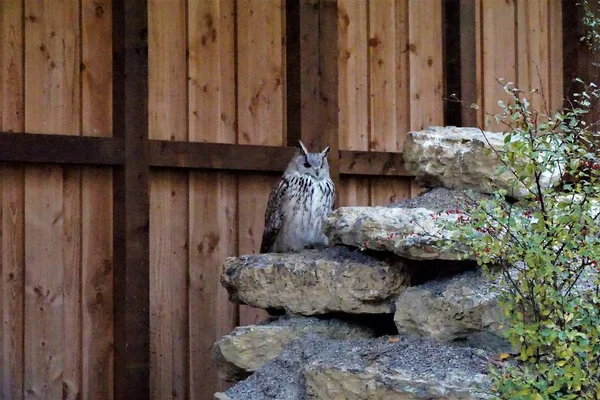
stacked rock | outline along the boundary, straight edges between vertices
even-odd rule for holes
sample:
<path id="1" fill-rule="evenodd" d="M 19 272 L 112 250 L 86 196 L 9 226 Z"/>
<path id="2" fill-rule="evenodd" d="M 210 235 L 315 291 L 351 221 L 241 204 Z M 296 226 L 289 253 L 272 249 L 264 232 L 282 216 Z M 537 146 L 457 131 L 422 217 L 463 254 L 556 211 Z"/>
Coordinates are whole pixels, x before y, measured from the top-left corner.
<path id="1" fill-rule="evenodd" d="M 215 398 L 235 400 L 298 399 L 486 399 L 488 362 L 492 354 L 508 348 L 500 336 L 502 314 L 497 304 L 496 282 L 488 282 L 473 261 L 463 257 L 469 246 L 453 240 L 452 222 L 468 216 L 470 202 L 464 190 L 476 190 L 478 200 L 491 194 L 494 186 L 507 189 L 513 197 L 520 198 L 526 188 L 515 187 L 508 176 L 494 177 L 500 162 L 492 150 L 499 151 L 503 143 L 503 135 L 471 128 L 433 127 L 408 134 L 404 149 L 405 167 L 428 191 L 410 200 L 379 207 L 341 207 L 330 214 L 323 228 L 332 246 L 326 249 L 284 254 L 259 254 L 227 259 L 220 280 L 229 293 L 231 301 L 268 310 L 272 314 L 284 314 L 254 326 L 240 327 L 214 344 L 213 355 L 225 380 L 235 381 L 248 377 L 226 392 L 215 394 Z M 549 186 L 558 181 L 559 174 L 549 174 L 544 181 Z M 446 222 L 444 231 L 439 222 Z"/>

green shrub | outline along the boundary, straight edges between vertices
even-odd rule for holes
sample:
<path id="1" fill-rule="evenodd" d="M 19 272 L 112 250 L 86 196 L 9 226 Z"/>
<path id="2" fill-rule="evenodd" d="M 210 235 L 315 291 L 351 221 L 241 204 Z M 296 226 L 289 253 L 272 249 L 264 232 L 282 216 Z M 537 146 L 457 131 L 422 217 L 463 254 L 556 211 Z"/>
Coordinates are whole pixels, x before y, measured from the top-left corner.
<path id="1" fill-rule="evenodd" d="M 460 222 L 460 241 L 471 244 L 472 256 L 491 275 L 500 274 L 501 282 L 500 304 L 505 314 L 505 335 L 517 351 L 517 355 L 492 369 L 494 395 L 502 399 L 600 399 L 600 300 L 599 296 L 600 228 L 600 184 L 600 160 L 595 152 L 598 135 L 583 120 L 590 108 L 591 100 L 600 96 L 595 84 L 585 86 L 570 108 L 552 115 L 531 108 L 530 104 L 536 92 L 521 92 L 511 84 L 503 86 L 511 99 L 510 104 L 498 103 L 505 110 L 494 118 L 506 127 L 504 149 L 495 151 L 503 164 L 499 172 L 513 174 L 515 184 L 522 184 L 529 189 L 528 194 L 518 201 L 506 199 L 506 190 L 497 190 L 493 198 L 475 204 L 470 219 Z M 544 176 L 557 170 L 563 178 L 553 188 L 542 185 Z"/>

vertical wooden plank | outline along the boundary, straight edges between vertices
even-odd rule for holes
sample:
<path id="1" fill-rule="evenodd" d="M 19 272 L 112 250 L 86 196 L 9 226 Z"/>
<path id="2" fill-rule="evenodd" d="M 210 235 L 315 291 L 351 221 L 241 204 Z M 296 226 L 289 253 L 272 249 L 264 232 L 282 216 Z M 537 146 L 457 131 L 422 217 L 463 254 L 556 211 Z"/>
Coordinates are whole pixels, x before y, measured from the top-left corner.
<path id="1" fill-rule="evenodd" d="M 363 177 L 355 177 L 341 176 L 338 192 L 339 204 L 340 207 L 351 206 L 366 206 L 370 205 L 370 201 L 369 178 Z"/>
<path id="2" fill-rule="evenodd" d="M 371 178 L 371 205 L 373 206 L 386 205 L 390 203 L 398 202 L 412 197 L 411 190 L 411 179 L 407 179 L 386 177 Z"/>
<path id="3" fill-rule="evenodd" d="M 340 54 L 339 61 L 339 110 L 340 149 L 349 150 L 368 150 L 369 142 L 369 103 L 368 80 L 367 19 L 367 2 L 351 0 L 339 0 L 338 4 L 339 10 L 339 22 L 338 20 Z"/>
<path id="4" fill-rule="evenodd" d="M 80 171 L 75 167 L 64 172 L 58 167 L 30 168 L 25 172 L 25 233 L 26 287 L 25 310 L 25 376 L 24 390 L 26 398 L 38 398 L 75 397 L 80 395 L 81 386 L 80 299 L 81 260 L 80 256 L 81 214 Z M 28 132 L 47 133 L 80 134 L 80 80 L 79 5 L 77 1 L 66 1 L 59 4 L 47 2 L 26 2 L 25 51 L 25 128 Z"/>
<path id="5" fill-rule="evenodd" d="M 112 120 L 112 83 L 112 0 L 82 0 L 81 8 L 82 28 L 82 61 L 81 65 L 82 73 L 82 135 L 89 136 L 111 137 L 112 133 L 110 121 Z"/>
<path id="6" fill-rule="evenodd" d="M 151 221 L 150 225 L 151 309 L 151 397 L 164 399 L 169 398 L 188 398 L 188 284 L 188 179 L 187 174 L 176 174 L 172 172 L 157 172 L 152 177 L 150 187 L 150 201 Z"/>
<path id="7" fill-rule="evenodd" d="M 339 149 L 360 150 L 369 150 L 369 84 L 368 65 L 369 61 L 368 38 L 368 3 L 354 0 L 338 0 L 338 29 L 339 57 L 338 61 L 339 85 L 338 91 L 339 105 Z M 346 177 L 341 179 L 337 189 L 338 193 L 339 205 L 368 205 L 370 196 L 369 179 Z"/>
<path id="8" fill-rule="evenodd" d="M 1 329 L 0 334 L 0 400 L 23 399 L 23 359 L 24 355 L 23 340 L 24 316 L 23 312 L 24 298 L 24 175 L 22 166 L 3 166 L 0 170 L 0 290 Z M 23 54 L 23 5 L 21 0 L 4 1 L 0 10 L 0 129 L 6 132 L 23 132 L 24 127 L 23 81 L 24 77 Z"/>
<path id="9" fill-rule="evenodd" d="M 64 330 L 63 323 L 64 313 L 63 280 L 64 276 L 63 239 L 63 176 L 60 168 L 28 167 L 25 172 L 25 275 L 24 394 L 25 399 L 50 399 L 63 398 L 63 376 L 65 372 L 64 357 Z M 28 123 L 26 116 L 26 128 Z"/>
<path id="10" fill-rule="evenodd" d="M 397 150 L 402 151 L 407 133 L 410 129 L 410 87 L 409 38 L 409 27 L 408 0 L 396 0 L 395 7 L 396 65 L 396 120 Z"/>
<path id="11" fill-rule="evenodd" d="M 188 219 L 188 174 L 165 171 L 153 173 L 150 180 L 150 361 L 150 398 L 188 398 Z M 185 1 L 168 2 L 157 0 L 150 0 L 149 8 L 149 138 L 154 139 L 187 141 L 188 137 L 187 72 L 187 21 Z"/>
<path id="12" fill-rule="evenodd" d="M 495 114 L 502 111 L 497 103 L 499 99 L 506 102 L 510 99 L 496 79 L 502 78 L 506 82 L 516 82 L 517 77 L 516 62 L 516 53 L 515 4 L 513 0 L 505 1 L 482 1 L 480 7 L 480 22 L 482 26 L 481 52 L 482 80 L 480 85 L 482 93 L 482 100 L 480 104 L 487 113 Z M 483 119 L 490 119 L 490 125 L 485 129 L 494 130 L 502 130 L 506 128 L 484 115 Z"/>
<path id="13" fill-rule="evenodd" d="M 150 330 L 149 315 L 149 171 L 147 155 L 148 122 L 148 87 L 147 0 L 113 0 L 112 7 L 113 67 L 113 135 L 125 139 L 125 166 L 115 172 L 113 183 L 113 245 L 114 271 L 113 275 L 115 348 L 114 365 L 114 396 L 117 400 L 149 398 L 149 334 Z"/>
<path id="14" fill-rule="evenodd" d="M 370 3 L 369 16 L 369 25 L 370 29 L 368 42 L 369 48 L 370 82 L 370 139 L 369 148 L 374 151 L 394 151 L 398 150 L 396 119 L 396 50 L 395 37 L 396 17 L 394 0 L 382 0 Z M 360 21 L 364 24 L 368 21 Z"/>
<path id="15" fill-rule="evenodd" d="M 62 291 L 64 299 L 64 367 L 62 389 L 64 399 L 74 400 L 83 397 L 81 367 L 82 354 L 81 331 L 82 327 L 81 314 L 81 290 L 82 286 L 81 271 L 81 236 L 82 232 L 81 217 L 81 169 L 77 167 L 64 168 L 63 177 L 63 220 L 64 232 L 61 238 L 62 242 L 64 262 L 64 281 Z"/>
<path id="16" fill-rule="evenodd" d="M 550 70 L 549 61 L 549 28 L 548 23 L 549 13 L 547 0 L 528 2 L 519 2 L 515 4 L 517 17 L 517 34 L 516 47 L 518 66 L 518 85 L 520 89 L 528 91 L 536 89 L 540 92 L 540 96 L 532 96 L 531 100 L 533 109 L 544 111 L 549 105 L 551 90 L 549 76 Z"/>
<path id="17" fill-rule="evenodd" d="M 233 329 L 237 321 L 237 307 L 229 301 L 226 291 L 220 284 L 221 267 L 226 257 L 236 253 L 237 239 L 235 228 L 237 215 L 236 179 L 232 174 L 191 172 L 190 176 L 189 201 L 189 269 L 190 284 L 189 299 L 189 374 L 191 398 L 203 398 L 227 387 L 218 378 L 217 371 L 210 358 L 210 350 L 215 341 Z M 189 69 L 190 76 L 189 89 L 189 141 L 235 143 L 237 118 L 235 99 L 235 38 L 234 1 L 189 2 L 188 40 L 190 50 Z"/>
<path id="18" fill-rule="evenodd" d="M 550 68 L 549 77 L 550 85 L 549 102 L 550 110 L 552 114 L 563 106 L 563 86 L 564 82 L 563 73 L 563 62 L 562 9 L 562 2 L 558 0 L 549 0 L 548 24 L 549 28 L 549 58 Z"/>
<path id="19" fill-rule="evenodd" d="M 234 46 L 234 0 L 208 0 L 206 1 L 190 1 L 188 13 L 189 63 L 189 129 L 191 141 L 235 143 L 236 137 L 235 77 Z M 266 73 L 259 71 L 252 71 L 248 73 Z M 259 96 L 268 96 L 264 93 Z M 274 109 L 275 113 L 280 112 Z"/>
<path id="20" fill-rule="evenodd" d="M 371 3 L 369 11 L 369 34 L 370 108 L 370 150 L 379 151 L 398 151 L 403 144 L 407 129 L 408 118 L 404 117 L 400 122 L 405 125 L 403 131 L 399 130 L 397 114 L 405 113 L 409 102 L 405 99 L 406 89 L 397 85 L 396 81 L 409 75 L 409 66 L 404 55 L 396 53 L 404 51 L 396 41 L 408 43 L 406 15 L 407 10 L 406 3 L 402 1 L 387 0 Z M 371 205 L 382 205 L 410 197 L 410 180 L 399 178 L 395 179 L 372 177 L 371 182 Z"/>
<path id="21" fill-rule="evenodd" d="M 338 5 L 337 0 L 322 0 L 319 13 L 319 70 L 320 74 L 319 97 L 321 105 L 320 122 L 322 127 L 319 150 L 329 146 L 330 150 L 328 161 L 330 168 L 330 175 L 334 185 L 339 186 L 340 179 L 339 168 L 339 79 L 338 69 L 339 65 Z M 336 199 L 334 207 L 338 204 Z"/>
<path id="22" fill-rule="evenodd" d="M 284 48 L 282 44 L 285 32 L 283 19 L 285 2 L 277 0 L 247 0 L 237 11 L 238 79 L 238 111 L 239 123 L 238 142 L 244 144 L 279 145 L 284 142 L 285 125 L 284 120 L 285 95 L 284 88 Z"/>
<path id="23" fill-rule="evenodd" d="M 264 217 L 267 203 L 271 188 L 280 178 L 280 176 L 268 175 L 256 175 L 252 177 L 241 175 L 239 178 L 239 221 L 238 228 L 239 236 L 238 253 L 241 255 L 258 253 L 260 249 L 264 227 Z M 241 305 L 239 315 L 239 326 L 255 324 L 269 317 L 267 313 L 259 309 L 243 305 Z"/>
<path id="24" fill-rule="evenodd" d="M 113 210 L 112 171 L 108 169 L 94 168 L 83 168 L 82 173 L 82 280 L 81 294 L 82 298 L 82 364 L 81 368 L 83 397 L 112 400 L 113 396 L 113 275 L 112 216 Z M 108 137 L 112 135 L 112 69 L 111 18 L 112 12 L 110 0 L 83 0 L 81 6 L 82 30 L 82 135 Z"/>
<path id="25" fill-rule="evenodd" d="M 410 88 L 411 129 L 419 130 L 427 126 L 443 124 L 443 102 L 442 97 L 443 93 L 442 46 L 442 4 L 440 0 L 433 0 L 429 2 L 429 7 L 423 7 L 419 0 L 409 0 L 409 41 L 410 63 Z"/>
<path id="26" fill-rule="evenodd" d="M 460 100 L 466 103 L 461 108 L 462 126 L 469 127 L 473 127 L 477 126 L 477 114 L 476 110 L 469 107 L 470 104 L 477 103 L 477 88 L 478 76 L 477 72 L 478 64 L 477 49 L 478 45 L 477 40 L 479 36 L 477 33 L 480 27 L 476 18 L 477 13 L 476 4 L 480 0 L 460 0 L 460 59 L 461 87 Z"/>
<path id="27" fill-rule="evenodd" d="M 237 210 L 235 177 L 229 174 L 221 173 L 198 172 L 191 175 L 190 183 L 190 247 L 190 309 L 190 398 L 209 398 L 215 392 L 223 389 L 227 386 L 218 379 L 217 370 L 211 360 L 210 350 L 215 341 L 235 327 L 235 306 L 230 302 L 220 283 L 221 266 L 226 257 L 236 255 L 237 239 L 235 234 Z"/>
<path id="28" fill-rule="evenodd" d="M 283 79 L 284 53 L 283 39 L 285 34 L 283 16 L 285 2 L 273 0 L 249 0 L 237 9 L 238 93 L 238 143 L 244 144 L 283 145 L 285 139 L 284 132 L 285 121 L 283 112 L 285 91 Z M 240 209 L 238 226 L 239 236 L 239 254 L 251 253 L 259 249 L 262 236 L 262 229 L 258 230 L 263 223 L 266 200 L 275 181 L 263 176 L 243 176 L 239 177 L 239 189 L 238 193 Z M 267 316 L 265 312 L 241 305 L 239 313 L 240 323 L 244 324 L 263 319 Z M 259 202 L 262 212 L 244 207 L 250 198 L 264 199 Z"/>
<path id="29" fill-rule="evenodd" d="M 2 167 L 2 181 L 1 238 L 2 256 L 0 260 L 2 271 L 1 279 L 2 341 L 0 349 L 2 357 L 0 388 L 0 398 L 4 400 L 13 399 L 21 399 L 23 395 L 23 358 L 24 354 L 23 341 L 24 317 L 23 313 L 24 295 L 24 205 L 24 179 L 22 167 Z M 17 124 L 12 126 L 19 130 Z"/>
<path id="30" fill-rule="evenodd" d="M 112 171 L 105 169 L 88 167 L 82 173 L 82 314 L 82 385 L 84 397 L 108 399 L 113 399 L 113 347 L 112 343 L 113 331 L 113 289 L 112 285 L 113 273 L 112 218 L 113 209 L 112 196 Z M 105 122 L 110 125 L 110 119 Z"/>

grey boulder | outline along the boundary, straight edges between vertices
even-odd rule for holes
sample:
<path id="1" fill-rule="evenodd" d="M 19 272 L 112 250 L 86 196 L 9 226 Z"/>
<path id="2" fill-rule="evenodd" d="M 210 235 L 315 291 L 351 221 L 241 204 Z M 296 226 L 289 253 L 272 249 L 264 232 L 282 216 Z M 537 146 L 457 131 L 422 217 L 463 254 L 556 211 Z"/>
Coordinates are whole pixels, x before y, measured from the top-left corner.
<path id="1" fill-rule="evenodd" d="M 338 312 L 354 314 L 368 314 L 393 313 L 395 300 L 400 292 L 410 284 L 409 269 L 403 260 L 385 256 L 377 257 L 368 255 L 358 250 L 344 247 L 333 247 L 322 250 L 307 250 L 295 253 L 271 253 L 244 256 L 226 259 L 221 277 L 221 283 L 228 291 L 231 301 L 269 310 L 285 311 L 291 313 L 305 315 L 317 315 Z"/>
<path id="2" fill-rule="evenodd" d="M 388 251 L 409 259 L 418 260 L 461 260 L 469 258 L 467 246 L 458 241 L 459 229 L 452 229 L 468 217 L 468 211 L 475 199 L 463 192 L 440 188 L 436 188 L 415 198 L 387 206 L 371 207 L 342 207 L 335 210 L 325 219 L 324 231 L 332 243 L 365 248 L 378 251 Z M 481 195 L 475 195 L 478 200 Z"/>
<path id="3" fill-rule="evenodd" d="M 344 321 L 336 318 L 320 319 L 320 318 L 285 315 L 280 317 L 273 318 L 257 325 L 238 327 L 232 332 L 215 343 L 212 349 L 212 356 L 219 369 L 221 378 L 227 381 L 238 381 L 244 379 L 263 365 L 275 358 L 290 343 L 294 340 L 312 334 L 316 334 L 329 339 L 349 340 L 363 338 L 372 338 L 376 336 L 374 330 L 356 323 Z"/>
<path id="4" fill-rule="evenodd" d="M 396 305 L 396 311 L 394 318 L 398 331 L 414 335 L 425 336 L 444 341 L 466 338 L 475 333 L 484 332 L 494 335 L 501 335 L 502 311 L 498 304 L 498 297 L 497 282 L 488 280 L 481 271 L 473 271 L 461 274 L 445 280 L 428 282 L 422 285 L 409 288 L 399 295 Z"/>
<path id="5" fill-rule="evenodd" d="M 503 133 L 483 132 L 477 128 L 461 128 L 450 126 L 445 127 L 433 126 L 420 131 L 409 132 L 404 145 L 403 156 L 406 170 L 415 175 L 419 183 L 427 187 L 434 187 L 441 186 L 452 189 L 471 189 L 484 193 L 492 193 L 498 188 L 507 190 L 508 194 L 515 198 L 521 198 L 528 193 L 528 188 L 516 181 L 513 174 L 507 172 L 497 175 L 498 169 L 502 164 L 495 152 L 501 152 L 504 146 L 504 137 Z M 542 187 L 549 188 L 558 182 L 562 178 L 558 166 L 553 170 L 543 174 L 541 180 Z"/>

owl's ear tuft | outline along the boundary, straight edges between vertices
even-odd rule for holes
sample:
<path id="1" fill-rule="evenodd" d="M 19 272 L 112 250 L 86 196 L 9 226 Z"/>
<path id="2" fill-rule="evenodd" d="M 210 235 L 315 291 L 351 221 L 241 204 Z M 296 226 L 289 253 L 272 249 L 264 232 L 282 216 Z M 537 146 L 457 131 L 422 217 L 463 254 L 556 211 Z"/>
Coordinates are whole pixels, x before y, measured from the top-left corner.
<path id="1" fill-rule="evenodd" d="M 299 143 L 304 154 L 305 155 L 307 156 L 309 153 L 306 148 L 304 144 L 299 139 Z"/>
<path id="2" fill-rule="evenodd" d="M 321 153 L 321 155 L 323 158 L 327 157 L 328 154 L 330 150 L 330 146 L 326 147 Z"/>

